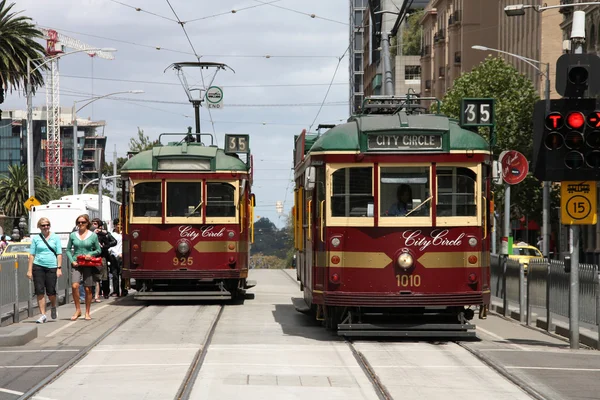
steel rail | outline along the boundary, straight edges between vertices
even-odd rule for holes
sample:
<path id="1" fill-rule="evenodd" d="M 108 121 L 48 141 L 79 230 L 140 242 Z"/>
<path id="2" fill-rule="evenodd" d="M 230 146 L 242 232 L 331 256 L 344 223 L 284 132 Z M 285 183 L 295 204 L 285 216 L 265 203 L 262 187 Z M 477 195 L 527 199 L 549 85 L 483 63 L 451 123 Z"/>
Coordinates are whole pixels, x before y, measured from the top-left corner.
<path id="1" fill-rule="evenodd" d="M 33 387 L 19 397 L 18 400 L 26 400 L 31 398 L 41 390 L 47 386 L 59 377 L 85 356 L 96 346 L 113 332 L 124 324 L 148 306 L 144 305 L 121 321 L 114 325 L 81 351 L 52 373 Z"/>
<path id="2" fill-rule="evenodd" d="M 393 400 L 393 398 L 381 381 L 368 361 L 365 356 L 354 347 L 353 343 L 350 339 L 346 338 L 345 341 L 359 365 L 371 383 L 377 395 L 380 400 Z"/>
<path id="3" fill-rule="evenodd" d="M 194 385 L 194 384 L 201 369 L 209 347 L 215 332 L 216 328 L 224 309 L 224 305 L 220 305 L 219 311 L 213 320 L 212 325 L 201 348 L 196 353 L 193 360 L 179 389 L 175 396 L 175 400 L 186 400 L 190 398 Z"/>

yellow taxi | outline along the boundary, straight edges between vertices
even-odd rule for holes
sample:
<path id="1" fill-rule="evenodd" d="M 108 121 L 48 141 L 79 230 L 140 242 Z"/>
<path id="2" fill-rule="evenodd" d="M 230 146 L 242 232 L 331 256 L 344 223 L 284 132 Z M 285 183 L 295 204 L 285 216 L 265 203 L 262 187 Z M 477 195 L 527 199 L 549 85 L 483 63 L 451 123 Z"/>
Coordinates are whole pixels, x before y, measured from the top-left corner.
<path id="1" fill-rule="evenodd" d="M 519 263 L 523 264 L 525 272 L 526 271 L 530 260 L 534 258 L 543 258 L 541 251 L 535 247 L 524 242 L 520 242 L 513 244 L 512 251 L 512 255 L 508 255 L 510 259 L 518 260 Z"/>
<path id="2" fill-rule="evenodd" d="M 30 255 L 29 254 L 31 242 L 9 242 L 5 250 L 1 255 L 2 256 Z"/>

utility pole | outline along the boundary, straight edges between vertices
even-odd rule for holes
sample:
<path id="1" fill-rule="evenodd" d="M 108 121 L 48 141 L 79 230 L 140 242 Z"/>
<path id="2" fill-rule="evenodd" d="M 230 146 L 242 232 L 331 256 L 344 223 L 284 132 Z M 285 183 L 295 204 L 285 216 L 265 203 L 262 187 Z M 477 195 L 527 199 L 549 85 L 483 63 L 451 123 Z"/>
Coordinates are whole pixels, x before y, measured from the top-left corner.
<path id="1" fill-rule="evenodd" d="M 114 147 L 113 158 L 113 175 L 116 176 L 117 174 L 117 147 L 115 143 Z M 117 198 L 117 179 L 116 177 L 113 181 L 113 198 L 116 202 Z"/>

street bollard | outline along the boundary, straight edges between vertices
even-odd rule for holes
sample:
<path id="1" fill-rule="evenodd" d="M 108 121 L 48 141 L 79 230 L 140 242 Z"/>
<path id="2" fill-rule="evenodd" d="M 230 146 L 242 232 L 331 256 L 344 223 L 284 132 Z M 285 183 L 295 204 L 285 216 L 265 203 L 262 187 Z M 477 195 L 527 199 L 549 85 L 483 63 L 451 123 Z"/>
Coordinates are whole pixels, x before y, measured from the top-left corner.
<path id="1" fill-rule="evenodd" d="M 508 300 L 506 282 L 506 277 L 508 265 L 508 255 L 504 255 L 503 269 L 502 280 L 503 305 L 503 314 L 506 318 L 509 314 L 508 309 Z"/>
<path id="2" fill-rule="evenodd" d="M 15 288 L 15 300 L 13 310 L 13 323 L 19 323 L 20 321 L 19 308 L 19 290 L 18 269 L 18 261 L 15 257 L 14 266 Z"/>
<path id="3" fill-rule="evenodd" d="M 597 271 L 596 293 L 596 322 L 598 330 L 597 341 L 597 349 L 600 350 L 600 270 Z"/>
<path id="4" fill-rule="evenodd" d="M 531 276 L 531 268 L 529 268 L 528 272 L 528 276 L 526 282 L 526 323 L 528 326 L 531 325 L 531 311 L 530 292 L 530 283 L 531 279 L 528 278 Z"/>
<path id="5" fill-rule="evenodd" d="M 525 301 L 525 281 L 524 266 L 521 262 L 519 265 L 519 319 L 520 323 L 525 323 L 525 312 L 526 308 Z"/>
<path id="6" fill-rule="evenodd" d="M 551 332 L 552 330 L 552 320 L 550 308 L 551 297 L 551 266 L 550 259 L 548 259 L 547 267 L 546 288 L 546 316 L 547 326 L 546 331 Z"/>

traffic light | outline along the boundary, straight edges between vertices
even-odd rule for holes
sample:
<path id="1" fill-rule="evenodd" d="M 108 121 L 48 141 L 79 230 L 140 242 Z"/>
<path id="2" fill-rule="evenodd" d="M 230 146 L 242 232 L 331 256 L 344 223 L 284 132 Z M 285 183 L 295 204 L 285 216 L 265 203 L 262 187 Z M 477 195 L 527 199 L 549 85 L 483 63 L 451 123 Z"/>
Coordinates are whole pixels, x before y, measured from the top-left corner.
<path id="1" fill-rule="evenodd" d="M 557 60 L 556 69 L 556 90 L 562 96 L 570 98 L 577 97 L 593 97 L 600 93 L 600 76 L 596 75 L 592 72 L 600 70 L 600 57 L 593 54 L 564 54 Z"/>
<path id="2" fill-rule="evenodd" d="M 534 110 L 534 130 L 532 170 L 535 177 L 542 181 L 557 181 L 582 180 L 600 181 L 600 111 L 596 99 L 584 98 L 564 98 L 551 101 L 549 114 L 545 110 L 546 104 L 544 100 L 536 102 Z"/>

